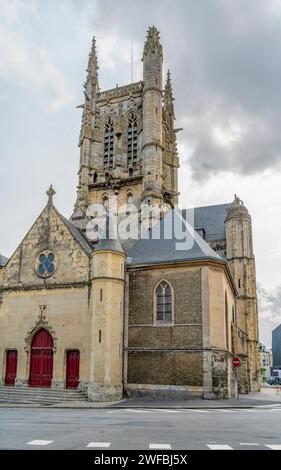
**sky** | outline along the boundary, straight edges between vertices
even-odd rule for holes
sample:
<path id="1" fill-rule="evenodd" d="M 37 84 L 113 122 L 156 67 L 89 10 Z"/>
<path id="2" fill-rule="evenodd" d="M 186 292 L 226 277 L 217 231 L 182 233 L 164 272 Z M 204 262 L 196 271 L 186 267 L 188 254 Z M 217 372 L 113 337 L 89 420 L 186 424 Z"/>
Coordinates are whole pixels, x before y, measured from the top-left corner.
<path id="1" fill-rule="evenodd" d="M 75 202 L 78 164 L 78 139 L 81 121 L 81 111 L 75 107 L 83 102 L 83 85 L 92 36 L 96 35 L 100 69 L 99 73 L 101 89 L 107 89 L 130 82 L 132 41 L 134 52 L 134 82 L 142 79 L 142 49 L 148 27 L 154 24 L 159 29 L 164 50 L 164 71 L 171 70 L 175 100 L 176 126 L 184 129 L 178 134 L 181 168 L 179 182 L 182 208 L 231 202 L 237 193 L 252 214 L 259 300 L 260 340 L 270 346 L 272 329 L 281 324 L 281 220 L 280 216 L 281 196 L 281 0 L 142 0 L 58 0 L 0 0 L 0 238 L 0 253 L 10 257 L 46 203 L 46 190 L 52 182 L 56 190 L 55 205 L 66 216 L 70 216 Z"/>

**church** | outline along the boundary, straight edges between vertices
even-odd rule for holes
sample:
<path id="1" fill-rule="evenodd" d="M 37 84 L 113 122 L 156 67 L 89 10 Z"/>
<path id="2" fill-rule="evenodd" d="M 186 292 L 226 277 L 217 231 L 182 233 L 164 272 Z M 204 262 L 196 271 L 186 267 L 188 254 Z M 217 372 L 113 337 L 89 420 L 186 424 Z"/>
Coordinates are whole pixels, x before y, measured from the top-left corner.
<path id="1" fill-rule="evenodd" d="M 173 398 L 231 398 L 236 394 L 259 390 L 258 316 L 251 216 L 240 198 L 218 205 L 183 210 L 179 206 L 178 174 L 180 163 L 177 148 L 177 133 L 171 75 L 163 76 L 163 51 L 158 30 L 153 26 L 148 29 L 143 51 L 143 77 L 141 81 L 103 91 L 99 88 L 98 65 L 96 43 L 93 39 L 89 56 L 82 108 L 82 124 L 79 139 L 80 156 L 76 202 L 71 219 L 64 217 L 55 206 L 55 191 L 52 186 L 48 189 L 46 205 L 10 259 L 0 256 L 0 384 L 2 388 L 74 389 L 82 391 L 90 401 L 113 401 L 135 396 Z M 240 358 L 241 366 L 234 371 L 232 360 L 234 356 Z"/>

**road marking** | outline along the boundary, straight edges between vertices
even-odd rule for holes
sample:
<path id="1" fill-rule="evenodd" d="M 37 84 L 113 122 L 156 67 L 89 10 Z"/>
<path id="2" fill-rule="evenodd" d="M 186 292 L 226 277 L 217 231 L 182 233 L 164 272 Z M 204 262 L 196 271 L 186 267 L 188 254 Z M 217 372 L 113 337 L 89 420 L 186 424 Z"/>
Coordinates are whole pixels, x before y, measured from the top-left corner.
<path id="1" fill-rule="evenodd" d="M 200 410 L 190 409 L 187 411 L 198 413 L 209 413 L 209 411 L 204 410 Z"/>
<path id="2" fill-rule="evenodd" d="M 34 440 L 29 442 L 28 441 L 27 445 L 44 446 L 46 446 L 53 442 L 52 440 Z"/>
<path id="3" fill-rule="evenodd" d="M 106 448 L 110 447 L 111 443 L 99 442 L 91 442 L 86 446 L 89 448 L 98 448 L 103 447 L 101 448 Z"/>
<path id="4" fill-rule="evenodd" d="M 149 449 L 171 449 L 171 445 L 169 444 L 149 444 Z"/>
<path id="5" fill-rule="evenodd" d="M 149 411 L 150 410 L 145 410 L 131 409 L 126 409 L 126 411 L 137 413 L 148 413 Z"/>
<path id="6" fill-rule="evenodd" d="M 161 409 L 150 409 L 150 411 L 158 412 L 169 413 L 180 413 L 180 411 L 179 410 L 175 410 Z"/>
<path id="7" fill-rule="evenodd" d="M 280 407 L 281 405 L 281 404 L 269 404 L 265 405 L 258 405 L 253 408 L 265 408 L 270 407 L 268 408 L 275 407 Z"/>
<path id="8" fill-rule="evenodd" d="M 281 444 L 276 445 L 278 444 L 274 445 L 265 445 L 265 447 L 267 447 L 272 450 L 279 450 L 280 452 L 281 448 Z"/>
<path id="9" fill-rule="evenodd" d="M 123 410 L 114 410 L 112 411 L 107 411 L 107 413 L 117 413 Z"/>
<path id="10" fill-rule="evenodd" d="M 259 446 L 259 444 L 257 443 L 240 443 L 241 446 Z"/>
<path id="11" fill-rule="evenodd" d="M 227 445 L 210 444 L 209 444 L 206 446 L 208 447 L 212 450 L 233 450 L 233 448 L 231 446 Z"/>
<path id="12" fill-rule="evenodd" d="M 220 412 L 224 412 L 231 413 L 236 412 L 232 410 L 218 409 L 216 409 L 216 411 Z"/>

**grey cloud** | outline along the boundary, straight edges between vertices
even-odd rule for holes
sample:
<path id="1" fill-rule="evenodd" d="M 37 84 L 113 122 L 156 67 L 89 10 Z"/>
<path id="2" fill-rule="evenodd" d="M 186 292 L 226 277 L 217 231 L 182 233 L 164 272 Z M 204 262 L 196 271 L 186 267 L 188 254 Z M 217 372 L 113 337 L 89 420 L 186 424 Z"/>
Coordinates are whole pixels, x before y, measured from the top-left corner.
<path id="1" fill-rule="evenodd" d="M 259 313 L 260 327 L 263 332 L 263 341 L 270 345 L 271 343 L 271 334 L 272 330 L 278 326 L 281 322 L 281 285 L 277 286 L 273 291 L 269 291 L 258 285 Z"/>
<path id="2" fill-rule="evenodd" d="M 281 161 L 281 99 L 280 88 L 281 66 L 281 3 L 276 0 L 235 0 L 196 0 L 152 0 L 145 6 L 146 2 L 140 3 L 124 0 L 117 2 L 110 0 L 97 1 L 97 8 L 92 20 L 93 28 L 97 35 L 114 32 L 128 41 L 132 38 L 140 45 L 144 40 L 144 32 L 150 24 L 156 24 L 160 31 L 164 48 L 166 66 L 172 69 L 176 101 L 177 126 L 184 125 L 184 130 L 179 139 L 186 149 L 187 154 L 182 156 L 182 162 L 188 161 L 192 168 L 194 177 L 199 180 L 221 171 L 229 171 L 244 174 L 251 174 L 279 166 Z M 235 135 L 230 145 L 226 144 L 231 135 L 233 126 L 240 129 L 239 139 Z M 214 132 L 219 131 L 227 136 L 226 143 L 214 138 Z"/>

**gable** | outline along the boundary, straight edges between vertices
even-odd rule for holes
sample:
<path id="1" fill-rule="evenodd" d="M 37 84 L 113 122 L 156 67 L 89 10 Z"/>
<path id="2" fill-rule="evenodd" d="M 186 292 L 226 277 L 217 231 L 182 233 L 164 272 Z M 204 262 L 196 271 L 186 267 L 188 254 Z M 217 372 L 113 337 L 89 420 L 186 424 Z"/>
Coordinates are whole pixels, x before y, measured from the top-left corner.
<path id="1" fill-rule="evenodd" d="M 10 259 L 5 268 L 1 269 L 0 280 L 1 287 L 10 286 L 39 286 L 80 282 L 88 280 L 89 266 L 89 257 L 91 248 L 82 233 L 62 216 L 58 212 L 53 205 L 47 205 L 27 234 L 24 239 Z M 38 267 L 38 256 L 43 252 L 52 252 L 55 258 L 54 263 L 55 267 L 54 272 L 50 277 L 44 278 L 37 275 L 36 270 Z"/>

